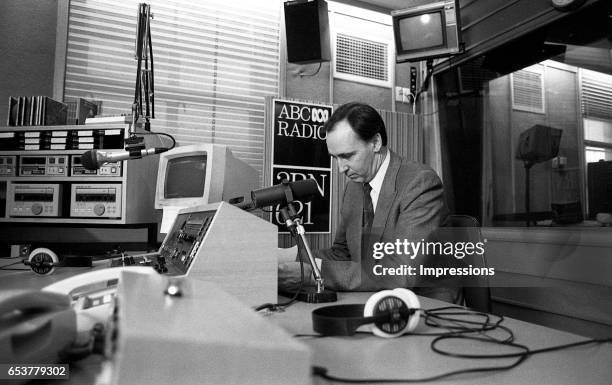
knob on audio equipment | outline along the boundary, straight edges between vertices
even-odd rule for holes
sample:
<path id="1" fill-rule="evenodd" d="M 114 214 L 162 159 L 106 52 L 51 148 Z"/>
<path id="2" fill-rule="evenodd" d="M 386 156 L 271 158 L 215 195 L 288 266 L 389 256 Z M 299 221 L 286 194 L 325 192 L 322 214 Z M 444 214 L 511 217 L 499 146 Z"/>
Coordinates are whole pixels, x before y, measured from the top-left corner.
<path id="1" fill-rule="evenodd" d="M 105 208 L 103 204 L 96 204 L 93 210 L 96 215 L 99 216 L 103 215 L 105 211 Z"/>
<path id="2" fill-rule="evenodd" d="M 37 203 L 33 203 L 31 207 L 31 210 L 34 215 L 40 215 L 43 211 L 43 207 L 40 203 L 36 202 Z"/>

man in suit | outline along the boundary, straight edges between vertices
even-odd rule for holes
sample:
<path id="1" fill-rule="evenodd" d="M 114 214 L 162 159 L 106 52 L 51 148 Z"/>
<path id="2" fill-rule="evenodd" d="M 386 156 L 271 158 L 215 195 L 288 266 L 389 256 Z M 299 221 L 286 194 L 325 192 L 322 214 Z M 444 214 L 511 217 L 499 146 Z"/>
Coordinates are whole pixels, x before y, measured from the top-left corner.
<path id="1" fill-rule="evenodd" d="M 428 262 L 423 254 L 413 257 L 403 252 L 377 253 L 375 258 L 374 248 L 377 243 L 417 242 L 428 239 L 429 234 L 437 229 L 446 213 L 443 201 L 443 188 L 440 179 L 432 169 L 424 165 L 404 159 L 387 148 L 387 138 L 384 122 L 375 109 L 368 105 L 352 102 L 339 107 L 325 124 L 327 149 L 329 153 L 337 162 L 339 170 L 350 179 L 345 188 L 339 225 L 332 248 L 314 251 L 315 257 L 321 258 L 321 271 L 326 288 L 342 291 L 373 291 L 400 287 L 412 288 L 418 285 L 417 275 L 403 274 L 379 274 L 384 271 L 403 266 L 417 266 Z M 288 263 L 279 265 L 279 284 L 282 289 L 295 286 L 299 280 L 299 268 Z M 432 293 L 431 287 L 422 293 L 453 302 L 452 293 Z M 307 277 L 312 277 L 309 265 L 305 264 Z"/>

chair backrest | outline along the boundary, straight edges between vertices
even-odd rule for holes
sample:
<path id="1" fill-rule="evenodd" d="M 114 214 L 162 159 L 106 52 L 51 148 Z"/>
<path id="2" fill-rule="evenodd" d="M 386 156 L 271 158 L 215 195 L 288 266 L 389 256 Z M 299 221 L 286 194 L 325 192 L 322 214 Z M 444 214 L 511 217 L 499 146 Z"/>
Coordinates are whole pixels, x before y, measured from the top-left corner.
<path id="1" fill-rule="evenodd" d="M 466 215 L 460 215 L 454 214 L 448 216 L 443 223 L 445 234 L 445 238 L 454 242 L 467 242 L 474 243 L 483 242 L 483 239 L 479 222 L 473 217 Z M 487 312 L 491 312 L 491 305 L 489 279 L 487 275 L 467 275 L 463 281 L 463 294 L 466 306 L 478 311 Z M 467 255 L 461 261 L 464 267 L 471 265 L 475 268 L 487 268 L 486 257 L 486 253 L 479 254 L 474 252 L 472 255 Z"/>

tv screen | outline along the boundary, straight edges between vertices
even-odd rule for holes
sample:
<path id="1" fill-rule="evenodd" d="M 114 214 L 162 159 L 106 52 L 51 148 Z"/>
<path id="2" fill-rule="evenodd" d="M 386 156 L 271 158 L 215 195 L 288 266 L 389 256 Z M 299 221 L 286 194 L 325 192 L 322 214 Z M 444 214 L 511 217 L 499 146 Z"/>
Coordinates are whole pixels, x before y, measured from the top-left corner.
<path id="1" fill-rule="evenodd" d="M 207 154 L 200 154 L 169 159 L 166 171 L 164 191 L 164 198 L 168 199 L 179 198 L 195 198 L 202 197 L 204 189 L 206 177 Z"/>
<path id="2" fill-rule="evenodd" d="M 411 16 L 399 19 L 398 22 L 399 29 L 403 32 L 400 36 L 400 46 L 399 50 L 403 51 L 407 49 L 416 50 L 443 46 L 444 42 L 444 27 L 441 12 L 425 13 L 424 14 Z"/>
<path id="3" fill-rule="evenodd" d="M 444 0 L 391 12 L 393 23 L 393 29 L 397 55 L 395 61 L 399 63 L 407 61 L 411 62 L 444 57 L 459 53 L 461 49 L 461 27 L 459 11 L 459 4 L 457 0 Z"/>

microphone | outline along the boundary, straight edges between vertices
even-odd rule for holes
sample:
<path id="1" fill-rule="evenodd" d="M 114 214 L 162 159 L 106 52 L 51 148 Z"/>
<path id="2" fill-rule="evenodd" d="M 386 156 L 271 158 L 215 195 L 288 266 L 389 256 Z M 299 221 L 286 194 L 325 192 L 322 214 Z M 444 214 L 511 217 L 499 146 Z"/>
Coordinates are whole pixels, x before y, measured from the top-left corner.
<path id="1" fill-rule="evenodd" d="M 144 149 L 140 150 L 107 152 L 94 150 L 85 151 L 81 157 L 81 162 L 84 168 L 88 170 L 95 170 L 100 168 L 105 163 L 115 162 L 132 159 L 138 159 L 142 157 L 157 154 L 168 151 L 168 148 L 155 147 L 155 148 Z"/>
<path id="2" fill-rule="evenodd" d="M 284 205 L 295 200 L 309 200 L 315 196 L 322 196 L 318 187 L 317 182 L 313 179 L 306 179 L 293 182 L 284 181 L 280 184 L 275 185 L 270 187 L 257 190 L 251 192 L 252 204 L 253 208 L 259 208 L 279 204 Z"/>

